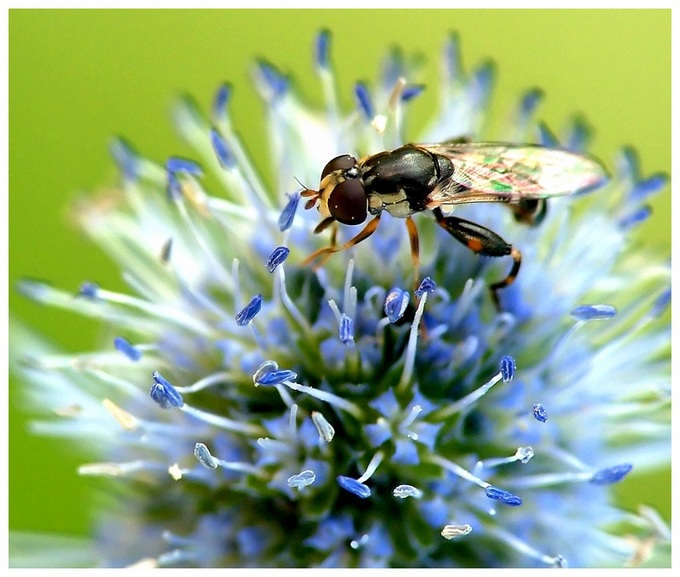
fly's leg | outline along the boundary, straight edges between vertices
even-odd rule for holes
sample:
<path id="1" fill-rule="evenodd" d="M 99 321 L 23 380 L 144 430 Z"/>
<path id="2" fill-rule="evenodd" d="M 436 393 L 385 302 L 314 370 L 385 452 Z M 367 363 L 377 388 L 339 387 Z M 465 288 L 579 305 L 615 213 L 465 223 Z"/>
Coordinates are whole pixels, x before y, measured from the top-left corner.
<path id="1" fill-rule="evenodd" d="M 308 266 L 319 258 L 319 262 L 312 267 L 316 269 L 324 264 L 331 254 L 349 249 L 367 238 L 375 232 L 379 223 L 380 215 L 375 216 L 358 234 L 342 245 L 333 244 L 330 246 L 324 247 L 314 252 L 302 262 L 302 266 Z"/>
<path id="2" fill-rule="evenodd" d="M 500 310 L 498 291 L 513 283 L 519 271 L 521 264 L 521 255 L 520 251 L 508 244 L 498 235 L 492 231 L 478 224 L 452 216 L 445 217 L 439 208 L 433 210 L 438 224 L 460 242 L 477 254 L 493 257 L 511 256 L 514 262 L 510 271 L 504 279 L 489 286 L 495 306 Z"/>
<path id="3" fill-rule="evenodd" d="M 414 291 L 418 288 L 420 280 L 419 273 L 420 258 L 419 257 L 419 238 L 417 229 L 415 224 L 409 215 L 406 219 L 406 226 L 408 231 L 411 251 L 414 273 Z"/>
<path id="4" fill-rule="evenodd" d="M 547 212 L 547 199 L 520 199 L 519 202 L 508 205 L 511 210 L 516 221 L 525 224 L 532 226 L 537 226 L 543 221 Z"/>

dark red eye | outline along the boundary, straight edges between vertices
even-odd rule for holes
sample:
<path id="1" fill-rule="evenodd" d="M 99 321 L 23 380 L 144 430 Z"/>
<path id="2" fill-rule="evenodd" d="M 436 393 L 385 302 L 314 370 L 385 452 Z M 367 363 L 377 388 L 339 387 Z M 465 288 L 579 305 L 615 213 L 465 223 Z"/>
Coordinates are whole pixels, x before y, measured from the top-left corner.
<path id="1" fill-rule="evenodd" d="M 356 161 L 354 157 L 346 154 L 337 157 L 328 162 L 322 172 L 320 181 L 322 180 L 329 174 L 334 171 L 341 170 L 346 170 L 356 165 Z"/>
<path id="2" fill-rule="evenodd" d="M 348 179 L 337 184 L 332 191 L 328 200 L 328 206 L 331 216 L 342 224 L 359 224 L 365 221 L 367 214 L 367 199 L 363 185 L 359 179 Z"/>

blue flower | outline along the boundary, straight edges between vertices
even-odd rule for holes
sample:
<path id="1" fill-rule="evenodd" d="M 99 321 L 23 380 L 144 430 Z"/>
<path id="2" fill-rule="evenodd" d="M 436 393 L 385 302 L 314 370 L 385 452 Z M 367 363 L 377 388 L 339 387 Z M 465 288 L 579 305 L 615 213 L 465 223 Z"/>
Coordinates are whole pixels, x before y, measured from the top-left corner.
<path id="1" fill-rule="evenodd" d="M 16 362 L 37 410 L 78 407 L 58 420 L 46 417 L 45 432 L 92 445 L 101 460 L 81 466 L 80 474 L 103 476 L 125 489 L 98 512 L 98 528 L 91 544 L 100 565 L 335 567 L 501 567 L 618 565 L 637 561 L 650 544 L 663 543 L 668 534 L 653 511 L 626 512 L 611 504 L 611 487 L 632 472 L 670 463 L 669 261 L 632 240 L 631 231 L 648 216 L 647 197 L 666 186 L 663 175 L 642 176 L 634 153 L 626 148 L 614 163 L 608 186 L 588 194 L 551 200 L 540 226 L 524 227 L 502 205 L 466 205 L 465 217 L 508 236 L 524 255 L 518 280 L 502 290 L 500 311 L 486 290 L 507 263 L 475 256 L 456 243 L 425 212 L 415 217 L 421 237 L 421 282 L 415 291 L 408 237 L 401 220 L 385 216 L 372 238 L 330 258 L 316 270 L 299 264 L 328 240 L 315 233 L 316 211 L 299 210 L 299 182 L 315 183 L 328 160 L 342 153 L 370 154 L 402 145 L 408 104 L 424 90 L 398 52 L 391 53 L 378 80 L 355 84 L 356 109 L 340 110 L 328 32 L 319 34 L 316 71 L 327 101 L 320 111 L 304 103 L 274 65 L 259 61 L 255 79 L 267 111 L 277 185 L 267 189 L 232 126 L 227 84 L 219 88 L 209 117 L 186 99 L 176 108 L 176 121 L 197 157 L 150 161 L 119 140 L 111 148 L 122 179 L 115 202 L 101 202 L 100 194 L 79 206 L 81 226 L 121 266 L 130 293 L 115 293 L 86 280 L 77 295 L 28 279 L 19 287 L 31 299 L 100 319 L 117 333 L 96 352 L 70 355 L 50 351 L 37 337 L 21 333 L 23 357 Z M 558 137 L 534 118 L 541 94 L 530 90 L 520 100 L 514 118 L 500 135 L 484 133 L 494 73 L 488 64 L 465 76 L 459 68 L 455 36 L 445 45 L 441 100 L 430 126 L 416 141 L 435 142 L 458 137 L 548 144 L 585 152 L 589 133 L 579 121 Z M 350 227 L 339 227 L 338 244 L 352 236 Z M 206 190 L 204 174 L 220 184 L 218 190 Z"/>

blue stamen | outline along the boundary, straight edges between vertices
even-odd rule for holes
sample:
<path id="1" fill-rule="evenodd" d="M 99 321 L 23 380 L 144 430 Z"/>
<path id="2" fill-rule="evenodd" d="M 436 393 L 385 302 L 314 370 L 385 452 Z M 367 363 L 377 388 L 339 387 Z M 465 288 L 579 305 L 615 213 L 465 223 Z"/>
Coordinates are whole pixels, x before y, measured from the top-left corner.
<path id="1" fill-rule="evenodd" d="M 566 149 L 576 152 L 585 150 L 588 140 L 591 135 L 591 131 L 583 118 L 576 118 L 573 123 L 571 132 L 566 141 Z"/>
<path id="2" fill-rule="evenodd" d="M 593 475 L 589 482 L 599 485 L 605 485 L 615 483 L 620 481 L 632 470 L 633 466 L 632 464 L 622 464 L 600 470 L 593 474 Z"/>
<path id="3" fill-rule="evenodd" d="M 477 104 L 483 103 L 488 99 L 494 78 L 495 70 L 495 65 L 491 62 L 486 62 L 473 72 L 473 78 L 471 83 L 474 88 L 472 92 L 472 99 Z"/>
<path id="4" fill-rule="evenodd" d="M 520 108 L 522 114 L 528 116 L 532 114 L 544 96 L 544 92 L 538 88 L 534 88 L 525 93 L 521 101 Z"/>
<path id="5" fill-rule="evenodd" d="M 425 85 L 421 84 L 417 84 L 419 85 L 414 85 L 408 86 L 402 91 L 401 98 L 402 102 L 407 102 L 415 98 L 421 94 L 425 90 Z"/>
<path id="6" fill-rule="evenodd" d="M 638 224 L 644 222 L 653 213 L 649 206 L 645 205 L 635 210 L 631 213 L 619 219 L 618 224 L 621 229 L 627 230 Z"/>
<path id="7" fill-rule="evenodd" d="M 346 344 L 354 339 L 354 324 L 352 319 L 343 312 L 340 319 L 339 328 L 339 337 L 342 343 Z"/>
<path id="8" fill-rule="evenodd" d="M 364 499 L 370 497 L 371 491 L 369 487 L 358 481 L 350 477 L 339 475 L 337 477 L 337 481 L 340 487 L 360 498 Z"/>
<path id="9" fill-rule="evenodd" d="M 316 428 L 320 438 L 324 441 L 329 443 L 333 440 L 335 433 L 335 429 L 328 421 L 323 414 L 317 411 L 312 411 L 311 415 L 312 421 Z"/>
<path id="10" fill-rule="evenodd" d="M 406 73 L 404 69 L 404 59 L 402 51 L 397 47 L 393 47 L 387 56 L 382 67 L 381 79 L 383 85 L 390 91 Z"/>
<path id="11" fill-rule="evenodd" d="M 261 363 L 261 364 L 253 375 L 253 383 L 258 384 L 262 377 L 266 374 L 270 372 L 278 370 L 278 365 L 275 361 L 271 360 L 267 360 Z"/>
<path id="12" fill-rule="evenodd" d="M 503 382 L 508 382 L 512 380 L 514 376 L 516 368 L 516 364 L 514 358 L 506 355 L 501 358 L 500 365 L 500 370 L 502 377 Z"/>
<path id="13" fill-rule="evenodd" d="M 620 171 L 622 180 L 632 180 L 634 185 L 639 179 L 639 162 L 637 153 L 632 147 L 626 147 L 622 150 L 621 157 L 621 162 Z"/>
<path id="14" fill-rule="evenodd" d="M 534 403 L 532 407 L 532 411 L 535 418 L 537 420 L 540 422 L 547 422 L 547 413 L 544 406 L 539 403 Z"/>
<path id="15" fill-rule="evenodd" d="M 151 398 L 164 409 L 182 407 L 184 403 L 182 395 L 165 379 L 156 371 L 152 375 L 155 382 L 150 391 Z"/>
<path id="16" fill-rule="evenodd" d="M 445 46 L 445 67 L 448 79 L 453 80 L 459 76 L 461 68 L 460 57 L 460 49 L 459 45 L 460 43 L 458 34 L 452 33 L 449 37 L 448 41 Z"/>
<path id="17" fill-rule="evenodd" d="M 247 326 L 251 321 L 260 311 L 262 302 L 262 295 L 258 294 L 251 299 L 251 300 L 235 317 L 238 326 Z"/>
<path id="18" fill-rule="evenodd" d="M 182 196 L 181 184 L 180 184 L 179 180 L 173 172 L 167 172 L 167 176 L 168 178 L 166 194 L 168 198 L 171 202 L 180 199 Z"/>
<path id="19" fill-rule="evenodd" d="M 415 487 L 411 485 L 406 484 L 402 484 L 394 488 L 392 495 L 399 498 L 404 499 L 408 497 L 412 497 L 419 500 L 422 496 L 422 491 Z"/>
<path id="20" fill-rule="evenodd" d="M 557 138 L 547 126 L 544 122 L 540 122 L 538 127 L 539 135 L 539 143 L 544 146 L 551 147 L 559 147 L 559 142 Z"/>
<path id="21" fill-rule="evenodd" d="M 577 307 L 571 311 L 570 315 L 581 321 L 600 320 L 612 318 L 617 314 L 617 310 L 613 305 L 599 304 L 597 305 L 584 305 Z"/>
<path id="22" fill-rule="evenodd" d="M 293 193 L 295 194 L 287 194 L 289 200 L 279 216 L 278 225 L 281 232 L 288 230 L 292 225 L 300 198 L 299 194 Z"/>
<path id="23" fill-rule="evenodd" d="M 418 289 L 415 292 L 415 297 L 420 298 L 426 293 L 430 294 L 433 293 L 437 286 L 435 282 L 429 277 L 425 277 L 420 284 Z"/>
<path id="24" fill-rule="evenodd" d="M 136 179 L 138 175 L 139 165 L 139 161 L 138 157 L 134 151 L 124 140 L 117 138 L 111 143 L 110 150 L 114 160 L 126 179 L 131 181 Z"/>
<path id="25" fill-rule="evenodd" d="M 79 288 L 78 295 L 84 297 L 94 299 L 98 297 L 98 293 L 99 287 L 96 283 L 89 281 L 84 281 Z"/>
<path id="26" fill-rule="evenodd" d="M 197 176 L 201 176 L 203 172 L 200 166 L 195 162 L 191 160 L 178 157 L 170 157 L 166 162 L 166 170 L 171 173 L 184 172 Z"/>
<path id="27" fill-rule="evenodd" d="M 671 288 L 668 288 L 657 298 L 654 304 L 650 313 L 653 317 L 657 317 L 665 311 L 669 304 L 671 300 Z"/>
<path id="28" fill-rule="evenodd" d="M 212 145 L 215 152 L 222 167 L 229 168 L 235 166 L 236 162 L 235 158 L 230 151 L 226 142 L 219 132 L 213 128 L 210 133 Z"/>
<path id="29" fill-rule="evenodd" d="M 512 494 L 507 491 L 498 488 L 493 486 L 489 486 L 485 488 L 485 493 L 488 498 L 500 501 L 505 504 L 511 506 L 518 506 L 522 505 L 522 499 L 518 496 Z"/>
<path id="30" fill-rule="evenodd" d="M 205 467 L 209 469 L 217 469 L 218 464 L 214 458 L 205 444 L 201 443 L 196 443 L 194 449 L 194 455 L 201 464 Z"/>
<path id="31" fill-rule="evenodd" d="M 213 106 L 213 114 L 216 119 L 222 119 L 226 117 L 227 107 L 231 92 L 231 86 L 227 83 L 223 83 L 218 89 L 215 95 Z"/>
<path id="32" fill-rule="evenodd" d="M 657 174 L 644 180 L 637 182 L 632 189 L 629 194 L 631 200 L 638 202 L 650 195 L 661 191 L 666 185 L 668 181 L 668 177 L 663 174 Z"/>
<path id="33" fill-rule="evenodd" d="M 327 69 L 329 65 L 329 58 L 331 34 L 329 30 L 325 29 L 319 32 L 316 39 L 316 62 L 320 69 Z"/>
<path id="34" fill-rule="evenodd" d="M 258 65 L 262 78 L 271 90 L 274 98 L 279 98 L 287 91 L 288 85 L 288 79 L 271 64 L 261 59 L 258 63 Z"/>
<path id="35" fill-rule="evenodd" d="M 316 476 L 313 470 L 305 470 L 300 473 L 292 476 L 288 478 L 287 482 L 288 486 L 292 488 L 295 487 L 301 489 L 314 483 Z"/>
<path id="36" fill-rule="evenodd" d="M 295 382 L 298 374 L 291 370 L 274 370 L 267 372 L 256 379 L 255 383 L 258 385 L 269 385 L 271 386 L 281 384 L 287 381 Z"/>
<path id="37" fill-rule="evenodd" d="M 281 246 L 276 247 L 267 260 L 265 265 L 269 273 L 273 273 L 276 268 L 286 260 L 289 255 L 290 251 L 287 247 Z"/>
<path id="38" fill-rule="evenodd" d="M 374 116 L 374 111 L 373 106 L 369 92 L 367 86 L 362 82 L 357 82 L 355 86 L 355 94 L 357 98 L 359 106 L 364 115 L 368 120 L 372 120 Z"/>
<path id="39" fill-rule="evenodd" d="M 409 293 L 397 287 L 395 287 L 390 290 L 385 299 L 384 307 L 384 311 L 390 322 L 390 323 L 394 323 L 402 317 L 408 307 L 409 297 Z"/>
<path id="40" fill-rule="evenodd" d="M 116 337 L 114 340 L 114 345 L 117 350 L 122 353 L 127 357 L 134 362 L 137 362 L 142 357 L 142 353 L 139 349 L 132 345 L 129 341 L 122 337 Z"/>

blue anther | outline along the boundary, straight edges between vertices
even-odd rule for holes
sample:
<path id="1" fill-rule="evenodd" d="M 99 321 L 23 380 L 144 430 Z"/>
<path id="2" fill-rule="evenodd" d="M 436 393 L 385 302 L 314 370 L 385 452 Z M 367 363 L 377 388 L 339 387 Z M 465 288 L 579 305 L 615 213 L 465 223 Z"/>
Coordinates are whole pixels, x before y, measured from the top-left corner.
<path id="1" fill-rule="evenodd" d="M 167 171 L 167 184 L 166 195 L 168 200 L 172 202 L 178 200 L 182 197 L 182 191 L 180 182 L 174 172 Z"/>
<path id="2" fill-rule="evenodd" d="M 170 157 L 166 162 L 166 170 L 171 173 L 184 172 L 197 176 L 202 176 L 202 169 L 197 163 L 191 160 L 178 157 Z"/>
<path id="3" fill-rule="evenodd" d="M 523 96 L 521 102 L 520 108 L 523 115 L 528 115 L 532 114 L 535 110 L 537 106 L 543 98 L 544 92 L 538 88 L 534 88 L 526 92 Z"/>
<path id="4" fill-rule="evenodd" d="M 570 315 L 579 320 L 584 321 L 608 319 L 614 317 L 618 311 L 615 306 L 604 304 L 597 304 L 595 305 L 584 305 L 577 307 L 571 311 Z"/>
<path id="5" fill-rule="evenodd" d="M 514 358 L 506 355 L 501 358 L 500 365 L 500 370 L 502 377 L 503 382 L 508 382 L 512 380 L 514 376 L 516 368 L 516 364 Z"/>
<path id="6" fill-rule="evenodd" d="M 620 481 L 632 470 L 633 466 L 632 464 L 621 464 L 615 466 L 599 470 L 591 477 L 590 482 L 599 485 L 605 485 L 615 483 Z"/>
<path id="7" fill-rule="evenodd" d="M 619 219 L 618 224 L 621 229 L 627 230 L 647 220 L 652 213 L 651 207 L 644 205 Z"/>
<path id="8" fill-rule="evenodd" d="M 137 179 L 140 164 L 137 156 L 131 147 L 124 141 L 121 139 L 117 138 L 110 144 L 110 151 L 116 163 L 126 180 L 131 181 Z"/>
<path id="9" fill-rule="evenodd" d="M 630 199 L 636 202 L 640 202 L 648 196 L 662 190 L 666 185 L 668 181 L 667 175 L 661 174 L 656 174 L 644 180 L 641 180 L 637 182 L 629 193 Z"/>
<path id="10" fill-rule="evenodd" d="M 299 194 L 293 193 L 295 194 L 288 194 L 288 201 L 281 213 L 278 220 L 278 225 L 281 232 L 289 229 L 292 225 L 300 198 Z"/>
<path id="11" fill-rule="evenodd" d="M 358 82 L 355 86 L 355 94 L 357 98 L 359 106 L 364 115 L 368 120 L 372 120 L 374 116 L 374 111 L 373 106 L 369 92 L 367 86 L 362 82 Z"/>
<path id="12" fill-rule="evenodd" d="M 331 34 L 329 30 L 325 29 L 319 32 L 316 39 L 316 62 L 320 69 L 327 69 L 329 65 L 329 58 Z"/>
<path id="13" fill-rule="evenodd" d="M 350 477 L 339 475 L 337 477 L 337 481 L 341 488 L 342 488 L 358 497 L 365 499 L 371 495 L 371 491 L 369 487 L 358 481 Z"/>
<path id="14" fill-rule="evenodd" d="M 194 455 L 201 464 L 205 467 L 209 469 L 216 469 L 218 466 L 218 464 L 214 458 L 205 444 L 201 443 L 196 443 L 194 449 Z"/>
<path id="15" fill-rule="evenodd" d="M 412 85 L 405 87 L 401 95 L 401 99 L 403 102 L 407 102 L 415 98 L 421 94 L 425 90 L 425 85 L 421 84 Z"/>
<path id="16" fill-rule="evenodd" d="M 559 141 L 545 123 L 540 122 L 538 126 L 539 133 L 538 138 L 541 145 L 548 147 L 559 147 Z"/>
<path id="17" fill-rule="evenodd" d="M 213 105 L 213 114 L 216 119 L 221 119 L 225 117 L 227 112 L 226 108 L 231 94 L 231 86 L 227 83 L 222 83 L 216 92 Z"/>
<path id="18" fill-rule="evenodd" d="M 251 300 L 235 317 L 238 326 L 247 326 L 251 321 L 260 311 L 262 302 L 262 295 L 258 294 L 251 299 Z"/>
<path id="19" fill-rule="evenodd" d="M 155 382 L 150 391 L 150 397 L 163 408 L 182 407 L 184 403 L 182 395 L 165 379 L 156 371 L 152 375 Z"/>
<path id="20" fill-rule="evenodd" d="M 265 265 L 269 273 L 273 273 L 276 268 L 286 260 L 289 255 L 290 251 L 287 247 L 281 246 L 276 247 L 267 260 Z"/>
<path id="21" fill-rule="evenodd" d="M 274 370 L 265 373 L 256 380 L 256 384 L 261 385 L 269 385 L 271 386 L 281 384 L 287 381 L 294 382 L 298 374 L 291 370 Z"/>
<path id="22" fill-rule="evenodd" d="M 397 287 L 395 287 L 390 290 L 385 299 L 384 307 L 384 311 L 390 323 L 394 323 L 402 317 L 408 307 L 409 297 L 409 293 Z"/>
<path id="23" fill-rule="evenodd" d="M 99 287 L 96 283 L 90 281 L 86 281 L 81 284 L 79 288 L 78 295 L 83 297 L 88 298 L 94 299 L 98 297 L 98 293 Z"/>
<path id="24" fill-rule="evenodd" d="M 142 352 L 123 337 L 115 337 L 114 340 L 114 345 L 117 350 L 122 353 L 127 357 L 134 362 L 139 361 L 142 356 Z"/>
<path id="25" fill-rule="evenodd" d="M 339 337 L 342 343 L 346 344 L 354 339 L 354 324 L 353 320 L 349 316 L 344 313 L 343 312 L 340 319 L 339 328 Z"/>
<path id="26" fill-rule="evenodd" d="M 488 498 L 492 499 L 497 500 L 507 505 L 512 506 L 518 506 L 522 505 L 522 499 L 518 496 L 512 494 L 507 491 L 498 488 L 493 486 L 489 486 L 485 488 L 485 493 Z"/>
<path id="27" fill-rule="evenodd" d="M 532 411 L 535 418 L 537 420 L 540 422 L 547 422 L 547 413 L 544 406 L 539 403 L 534 403 L 532 407 Z"/>
<path id="28" fill-rule="evenodd" d="M 435 282 L 429 277 L 425 277 L 420 284 L 418 288 L 415 292 L 415 297 L 420 298 L 426 293 L 430 294 L 433 293 L 437 286 Z"/>
<path id="29" fill-rule="evenodd" d="M 579 152 L 584 150 L 591 134 L 591 131 L 583 119 L 576 119 L 573 124 L 571 133 L 567 140 L 565 148 L 570 151 Z"/>
<path id="30" fill-rule="evenodd" d="M 288 85 L 288 79 L 271 64 L 262 60 L 257 63 L 262 77 L 265 82 L 271 90 L 275 99 L 283 95 L 287 91 Z"/>
<path id="31" fill-rule="evenodd" d="M 654 304 L 650 313 L 653 317 L 657 317 L 663 313 L 666 309 L 671 301 L 671 288 L 668 288 L 657 298 Z"/>
<path id="32" fill-rule="evenodd" d="M 222 167 L 229 168 L 235 166 L 236 162 L 234 157 L 230 151 L 225 140 L 217 130 L 213 128 L 210 132 L 211 141 L 214 150 Z"/>

